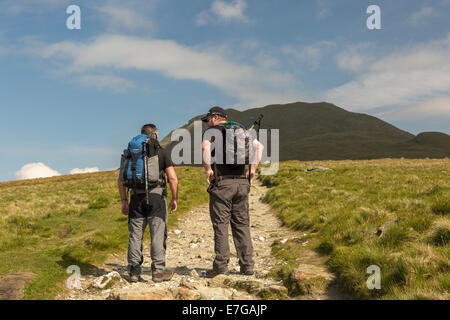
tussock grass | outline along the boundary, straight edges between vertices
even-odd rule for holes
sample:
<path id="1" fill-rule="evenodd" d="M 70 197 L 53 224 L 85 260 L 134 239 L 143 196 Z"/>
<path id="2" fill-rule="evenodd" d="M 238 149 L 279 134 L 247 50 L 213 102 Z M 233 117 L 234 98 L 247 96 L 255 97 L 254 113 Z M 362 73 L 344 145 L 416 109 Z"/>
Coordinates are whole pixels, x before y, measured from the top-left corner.
<path id="1" fill-rule="evenodd" d="M 439 219 L 434 222 L 434 223 L 430 231 L 430 243 L 436 246 L 445 246 L 449 244 L 450 240 L 450 219 Z"/>
<path id="2" fill-rule="evenodd" d="M 434 200 L 431 208 L 433 213 L 441 215 L 446 215 L 450 213 L 450 199 L 447 197 L 441 197 L 434 199 Z"/>
<path id="3" fill-rule="evenodd" d="M 313 242 L 316 250 L 328 257 L 328 264 L 338 275 L 349 292 L 357 298 L 366 299 L 449 299 L 450 257 L 449 230 L 450 220 L 448 216 L 450 199 L 450 159 L 430 160 L 381 159 L 383 160 L 298 162 L 292 161 L 281 163 L 279 172 L 273 176 L 259 176 L 263 183 L 272 187 L 263 200 L 271 205 L 286 225 L 296 230 L 306 231 L 314 236 Z M 378 265 L 381 269 L 381 290 L 368 290 L 366 286 L 366 269 L 371 265 Z M 332 170 L 318 172 L 303 172 L 306 168 L 313 165 L 328 167 Z M 375 233 L 379 227 L 390 221 L 394 221 L 379 238 Z"/>
<path id="4" fill-rule="evenodd" d="M 118 171 L 96 173 L 62 176 L 51 178 L 0 183 L 0 242 L 0 275 L 21 272 L 34 272 L 37 276 L 26 286 L 25 299 L 51 299 L 61 291 L 64 285 L 63 281 L 69 276 L 65 269 L 70 265 L 79 265 L 83 274 L 94 272 L 110 253 L 121 253 L 126 251 L 128 240 L 127 217 L 121 214 L 121 203 L 117 188 Z M 178 217 L 195 206 L 207 201 L 206 185 L 201 168 L 177 167 L 176 171 L 179 178 L 179 207 L 177 212 L 169 216 L 169 228 L 176 224 Z M 148 228 L 145 236 L 148 241 Z"/>

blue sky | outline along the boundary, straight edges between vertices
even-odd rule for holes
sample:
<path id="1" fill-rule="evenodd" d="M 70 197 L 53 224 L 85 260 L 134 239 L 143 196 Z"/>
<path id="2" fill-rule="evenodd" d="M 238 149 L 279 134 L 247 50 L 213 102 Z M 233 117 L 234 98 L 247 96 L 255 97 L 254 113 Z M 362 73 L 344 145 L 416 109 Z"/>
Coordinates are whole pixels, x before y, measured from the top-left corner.
<path id="1" fill-rule="evenodd" d="M 76 168 L 96 168 L 104 170 L 118 167 L 120 152 L 143 123 L 153 122 L 159 126 L 162 136 L 214 105 L 244 109 L 275 103 L 328 101 L 351 111 L 374 115 L 414 134 L 425 131 L 450 132 L 450 0 L 417 1 L 413 0 L 382 1 L 316 0 L 195 0 L 185 1 L 163 0 L 129 1 L 1 0 L 0 6 L 0 102 L 2 113 L 0 120 L 0 181 L 33 176 L 34 171 L 65 174 Z M 81 30 L 68 30 L 66 26 L 66 9 L 71 3 L 81 7 Z M 373 3 L 381 7 L 381 30 L 370 30 L 366 27 L 367 7 Z M 22 168 L 29 163 L 43 163 L 38 166 Z"/>

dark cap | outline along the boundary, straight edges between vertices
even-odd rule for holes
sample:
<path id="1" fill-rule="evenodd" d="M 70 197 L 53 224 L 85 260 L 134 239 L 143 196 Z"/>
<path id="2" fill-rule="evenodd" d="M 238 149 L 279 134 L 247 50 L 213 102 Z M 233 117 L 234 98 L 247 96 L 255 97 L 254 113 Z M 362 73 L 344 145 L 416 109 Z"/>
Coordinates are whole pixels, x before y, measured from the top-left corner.
<path id="1" fill-rule="evenodd" d="M 218 115 L 224 118 L 227 118 L 227 115 L 224 109 L 218 106 L 215 106 L 211 108 L 208 113 L 201 118 L 202 121 L 204 122 L 208 121 L 208 118 L 214 115 Z"/>

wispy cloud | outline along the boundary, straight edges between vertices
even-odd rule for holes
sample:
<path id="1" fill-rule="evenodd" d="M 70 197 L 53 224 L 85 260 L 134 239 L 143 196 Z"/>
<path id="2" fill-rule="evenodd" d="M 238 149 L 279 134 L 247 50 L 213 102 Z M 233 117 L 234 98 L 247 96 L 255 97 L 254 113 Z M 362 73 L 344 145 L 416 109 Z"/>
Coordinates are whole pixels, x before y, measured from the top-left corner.
<path id="1" fill-rule="evenodd" d="M 375 43 L 370 42 L 366 42 L 348 46 L 347 48 L 337 54 L 336 61 L 338 68 L 344 71 L 356 72 L 360 72 L 365 68 L 376 58 L 372 56 L 369 52 L 375 47 Z"/>
<path id="2" fill-rule="evenodd" d="M 322 60 L 327 54 L 330 49 L 336 48 L 336 44 L 332 41 L 320 41 L 311 45 L 303 46 L 288 45 L 281 48 L 281 51 L 285 54 L 291 57 L 299 63 L 308 65 L 314 70 L 318 69 Z"/>
<path id="3" fill-rule="evenodd" d="M 54 8 L 66 6 L 66 7 L 71 4 L 69 1 L 53 0 L 25 0 L 21 1 L 13 0 L 2 0 L 2 11 L 6 12 L 9 14 L 17 15 L 25 13 L 33 12 L 35 13 L 39 12 L 43 12 L 49 8 Z"/>
<path id="4" fill-rule="evenodd" d="M 317 7 L 318 9 L 317 13 L 317 17 L 320 19 L 323 19 L 331 15 L 332 11 L 330 7 L 330 3 L 328 1 L 324 0 L 316 0 Z"/>
<path id="5" fill-rule="evenodd" d="M 417 120 L 430 117 L 446 117 L 450 118 L 450 96 L 443 96 L 434 98 L 415 105 L 386 112 L 379 113 L 380 116 L 386 116 L 392 119 L 401 120 Z"/>
<path id="6" fill-rule="evenodd" d="M 430 118 L 446 118 L 450 119 L 450 95 L 448 96 L 436 97 L 415 105 L 397 109 L 390 111 L 377 114 L 377 116 L 381 116 L 393 120 L 418 120 Z"/>
<path id="7" fill-rule="evenodd" d="M 102 89 L 109 89 L 114 92 L 119 93 L 127 91 L 128 89 L 136 87 L 135 83 L 129 80 L 113 75 L 108 75 L 86 74 L 88 75 L 83 75 L 78 78 L 78 82 L 86 86 L 99 88 Z"/>
<path id="8" fill-rule="evenodd" d="M 388 56 L 376 59 L 362 69 L 354 68 L 357 72 L 354 80 L 335 88 L 330 89 L 323 94 L 328 100 L 350 110 L 370 110 L 378 107 L 415 105 L 422 101 L 438 96 L 450 94 L 450 47 L 450 34 L 446 38 L 402 49 Z"/>
<path id="9" fill-rule="evenodd" d="M 248 18 L 244 13 L 245 8 L 246 10 L 247 5 L 246 0 L 236 0 L 228 1 L 218 0 L 214 0 L 210 8 L 199 13 L 196 18 L 196 25 L 203 26 L 212 23 L 220 22 L 225 23 L 235 22 L 246 23 L 250 20 Z"/>
<path id="10" fill-rule="evenodd" d="M 127 7 L 119 6 L 113 6 L 109 6 L 99 7 L 97 9 L 101 14 L 102 19 L 107 22 L 110 31 L 119 31 L 128 30 L 133 31 L 140 30 L 140 31 L 144 30 L 148 33 L 149 32 L 154 32 L 155 26 L 152 21 L 143 14 L 133 9 Z"/>
<path id="11" fill-rule="evenodd" d="M 384 120 L 395 124 L 413 133 L 417 133 L 427 131 L 438 131 L 450 134 L 450 93 L 449 95 L 434 97 L 416 104 L 395 108 L 389 111 L 380 113 L 375 113 L 374 115 Z"/>
<path id="12" fill-rule="evenodd" d="M 435 8 L 428 6 L 427 6 L 414 13 L 410 16 L 409 21 L 412 25 L 417 25 L 422 23 L 426 20 L 439 15 Z"/>
<path id="13" fill-rule="evenodd" d="M 78 168 L 75 168 L 70 171 L 70 174 L 75 174 L 92 173 L 100 171 L 98 167 L 94 167 L 92 168 L 86 168 L 82 169 Z"/>
<path id="14" fill-rule="evenodd" d="M 228 59 L 216 52 L 214 48 L 203 48 L 184 46 L 174 41 L 142 38 L 119 35 L 105 35 L 97 38 L 93 41 L 88 43 L 78 43 L 65 41 L 49 45 L 42 45 L 34 50 L 37 54 L 49 59 L 69 62 L 66 71 L 82 75 L 84 82 L 93 83 L 100 78 L 99 84 L 105 86 L 110 85 L 114 86 L 123 83 L 123 79 L 98 76 L 84 76 L 98 69 L 121 70 L 130 69 L 157 72 L 173 79 L 202 81 L 218 88 L 239 99 L 243 105 L 259 103 L 266 98 L 270 103 L 277 99 L 284 101 L 295 96 L 299 96 L 295 92 L 296 79 L 288 73 L 280 72 L 269 68 L 259 68 L 249 64 Z"/>

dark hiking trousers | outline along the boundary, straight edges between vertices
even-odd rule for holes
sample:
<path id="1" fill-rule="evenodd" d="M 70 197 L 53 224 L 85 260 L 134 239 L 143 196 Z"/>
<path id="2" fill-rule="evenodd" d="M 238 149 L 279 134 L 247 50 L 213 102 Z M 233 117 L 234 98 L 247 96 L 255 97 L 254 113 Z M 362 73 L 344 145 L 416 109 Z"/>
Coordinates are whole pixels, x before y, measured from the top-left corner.
<path id="1" fill-rule="evenodd" d="M 156 194 L 149 194 L 149 204 L 147 206 L 145 194 L 131 195 L 129 218 L 128 216 L 128 228 L 130 233 L 129 237 L 128 254 L 128 270 L 131 275 L 140 275 L 142 271 L 141 266 L 143 262 L 143 247 L 142 242 L 146 226 L 149 225 L 151 240 L 151 248 L 150 250 L 152 262 L 151 267 L 152 271 L 163 271 L 165 268 L 166 244 L 167 234 L 167 217 L 166 200 L 163 196 Z"/>
<path id="2" fill-rule="evenodd" d="M 250 189 L 249 181 L 245 179 L 226 179 L 218 181 L 207 189 L 210 194 L 210 214 L 214 232 L 215 259 L 213 265 L 213 270 L 220 272 L 224 272 L 228 270 L 228 265 L 230 257 L 230 252 L 228 240 L 228 227 L 231 222 L 232 233 L 241 271 L 252 270 L 254 266 L 253 255 L 253 247 L 250 232 L 250 226 L 248 196 Z"/>

